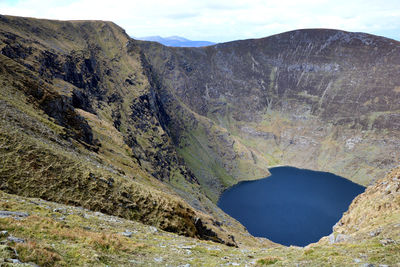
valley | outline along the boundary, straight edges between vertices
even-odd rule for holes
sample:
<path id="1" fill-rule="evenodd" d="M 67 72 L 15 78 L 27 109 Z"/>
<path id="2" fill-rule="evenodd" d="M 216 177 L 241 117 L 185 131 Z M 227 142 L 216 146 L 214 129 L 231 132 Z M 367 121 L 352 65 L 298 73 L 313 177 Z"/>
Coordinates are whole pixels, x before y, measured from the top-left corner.
<path id="1" fill-rule="evenodd" d="M 0 224 L 4 234 L 0 257 L 5 262 L 13 258 L 42 266 L 101 265 L 133 265 L 212 266 L 224 264 L 245 265 L 317 266 L 322 262 L 335 266 L 367 263 L 393 265 L 400 264 L 400 186 L 399 165 L 400 151 L 400 43 L 391 39 L 365 34 L 322 29 L 297 30 L 259 39 L 238 41 L 197 48 L 166 47 L 161 44 L 131 39 L 116 23 L 102 21 L 56 21 L 0 15 L 0 204 L 2 212 L 22 212 L 28 216 L 0 216 Z M 268 176 L 270 168 L 284 165 L 330 172 L 367 187 L 366 192 L 357 197 L 329 236 L 306 247 L 287 247 L 250 235 L 245 227 L 222 211 L 216 204 L 222 192 L 241 181 L 256 180 Z M 24 239 L 21 243 L 9 241 L 9 235 Z M 81 234 L 73 236 L 65 229 L 72 229 Z"/>

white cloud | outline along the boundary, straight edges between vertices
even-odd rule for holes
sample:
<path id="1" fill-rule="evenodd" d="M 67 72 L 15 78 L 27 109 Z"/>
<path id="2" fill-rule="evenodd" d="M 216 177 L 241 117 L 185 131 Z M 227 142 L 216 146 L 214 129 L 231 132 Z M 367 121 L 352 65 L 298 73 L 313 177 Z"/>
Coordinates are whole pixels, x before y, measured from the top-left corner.
<path id="1" fill-rule="evenodd" d="M 111 20 L 126 29 L 129 34 L 137 36 L 159 35 L 163 36 L 178 35 L 197 40 L 226 41 L 238 39 L 262 37 L 281 32 L 301 28 L 333 28 L 351 31 L 361 31 L 400 39 L 400 1 L 358 0 L 305 0 L 301 1 L 283 0 L 255 0 L 251 1 L 235 0 L 204 0 L 200 1 L 192 0 L 171 0 L 167 1 L 151 0 L 135 0 L 131 1 L 115 0 L 78 0 L 72 1 L 34 0 L 0 1 L 0 13 L 4 14 L 54 19 L 92 19 Z"/>

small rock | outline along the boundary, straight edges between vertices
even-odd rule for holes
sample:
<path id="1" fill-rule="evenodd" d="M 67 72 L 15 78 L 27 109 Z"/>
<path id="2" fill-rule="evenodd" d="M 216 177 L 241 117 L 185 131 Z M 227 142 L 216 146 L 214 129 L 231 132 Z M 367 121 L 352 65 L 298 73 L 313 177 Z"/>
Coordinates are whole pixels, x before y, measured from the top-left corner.
<path id="1" fill-rule="evenodd" d="M 65 212 L 65 209 L 61 208 L 57 208 L 53 209 L 53 213 L 54 212 L 62 213 Z"/>
<path id="2" fill-rule="evenodd" d="M 108 186 L 113 187 L 113 183 L 116 181 L 111 177 L 109 178 L 108 178 L 107 182 Z"/>
<path id="3" fill-rule="evenodd" d="M 331 244 L 335 243 L 335 237 L 334 233 L 332 233 L 328 236 L 329 240 L 330 245 Z"/>
<path id="4" fill-rule="evenodd" d="M 149 229 L 152 233 L 154 233 L 158 232 L 158 229 L 156 227 L 152 226 L 150 226 Z"/>
<path id="5" fill-rule="evenodd" d="M 178 248 L 183 249 L 191 249 L 195 246 L 187 245 L 179 245 Z"/>
<path id="6" fill-rule="evenodd" d="M 334 233 L 333 233 L 328 236 L 330 244 L 342 242 L 348 240 L 349 237 L 347 235 L 341 234 L 337 234 L 336 237 Z"/>
<path id="7" fill-rule="evenodd" d="M 375 267 L 375 265 L 374 264 L 366 263 L 360 266 L 363 267 Z"/>
<path id="8" fill-rule="evenodd" d="M 362 259 L 366 259 L 369 257 L 365 254 L 361 253 L 359 253 L 359 255 Z"/>
<path id="9" fill-rule="evenodd" d="M 378 236 L 381 232 L 383 230 L 379 229 L 377 229 L 375 230 L 370 232 L 369 235 L 372 237 Z"/>
<path id="10" fill-rule="evenodd" d="M 391 189 L 391 185 L 389 184 L 388 184 L 385 189 L 385 191 L 390 193 Z"/>
<path id="11" fill-rule="evenodd" d="M 379 267 L 389 267 L 389 265 L 384 264 L 380 264 Z"/>
<path id="12" fill-rule="evenodd" d="M 178 267 L 190 267 L 192 265 L 188 264 L 186 264 L 177 266 Z"/>
<path id="13" fill-rule="evenodd" d="M 384 246 L 395 243 L 395 242 L 394 240 L 389 238 L 385 238 L 385 239 L 380 240 L 380 243 Z"/>
<path id="14" fill-rule="evenodd" d="M 163 260 L 163 258 L 161 257 L 157 258 L 154 258 L 154 261 L 157 262 L 162 262 Z"/>
<path id="15" fill-rule="evenodd" d="M 342 242 L 348 240 L 349 237 L 346 235 L 342 234 L 338 234 L 336 237 L 336 240 L 334 241 L 338 242 Z"/>
<path id="16" fill-rule="evenodd" d="M 11 236 L 10 236 L 8 238 L 7 236 L 7 240 L 10 242 L 19 243 L 23 243 L 26 241 L 23 239 Z"/>
<path id="17" fill-rule="evenodd" d="M 126 230 L 120 234 L 124 235 L 122 236 L 128 237 L 132 237 L 133 232 Z"/>
<path id="18" fill-rule="evenodd" d="M 22 264 L 22 262 L 20 260 L 16 259 L 5 259 L 4 261 L 9 263 L 16 264 Z"/>
<path id="19" fill-rule="evenodd" d="M 361 259 L 355 258 L 354 261 L 356 263 L 360 263 L 361 261 Z"/>

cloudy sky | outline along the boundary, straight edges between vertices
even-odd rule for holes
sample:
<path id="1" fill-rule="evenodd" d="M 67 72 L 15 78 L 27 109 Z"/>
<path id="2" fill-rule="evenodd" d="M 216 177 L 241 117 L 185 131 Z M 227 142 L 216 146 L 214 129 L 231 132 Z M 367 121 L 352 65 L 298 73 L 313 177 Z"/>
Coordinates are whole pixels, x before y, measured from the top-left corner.
<path id="1" fill-rule="evenodd" d="M 194 40 L 205 40 L 219 42 L 241 39 L 263 37 L 290 30 L 302 28 L 329 28 L 372 33 L 400 40 L 400 0 L 300 0 L 296 1 L 288 0 L 134 0 L 127 1 L 116 0 L 0 0 L 0 14 L 67 20 L 74 19 L 95 19 L 113 21 L 123 27 L 129 35 L 139 37 L 155 35 L 166 36 L 178 35 Z"/>

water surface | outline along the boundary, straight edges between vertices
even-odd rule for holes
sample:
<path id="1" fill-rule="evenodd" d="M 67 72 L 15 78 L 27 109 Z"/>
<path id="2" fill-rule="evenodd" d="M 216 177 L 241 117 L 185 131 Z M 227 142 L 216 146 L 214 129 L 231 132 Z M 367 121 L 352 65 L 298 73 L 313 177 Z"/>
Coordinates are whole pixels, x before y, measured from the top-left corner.
<path id="1" fill-rule="evenodd" d="M 219 199 L 218 206 L 227 213 L 242 223 L 252 235 L 259 237 L 265 237 L 277 243 L 288 245 L 304 246 L 317 241 L 322 237 L 328 235 L 332 232 L 332 227 L 342 216 L 354 198 L 365 190 L 365 188 L 348 180 L 330 173 L 313 171 L 291 167 L 278 167 L 270 169 L 271 176 L 255 181 L 242 182 L 226 190 Z"/>

